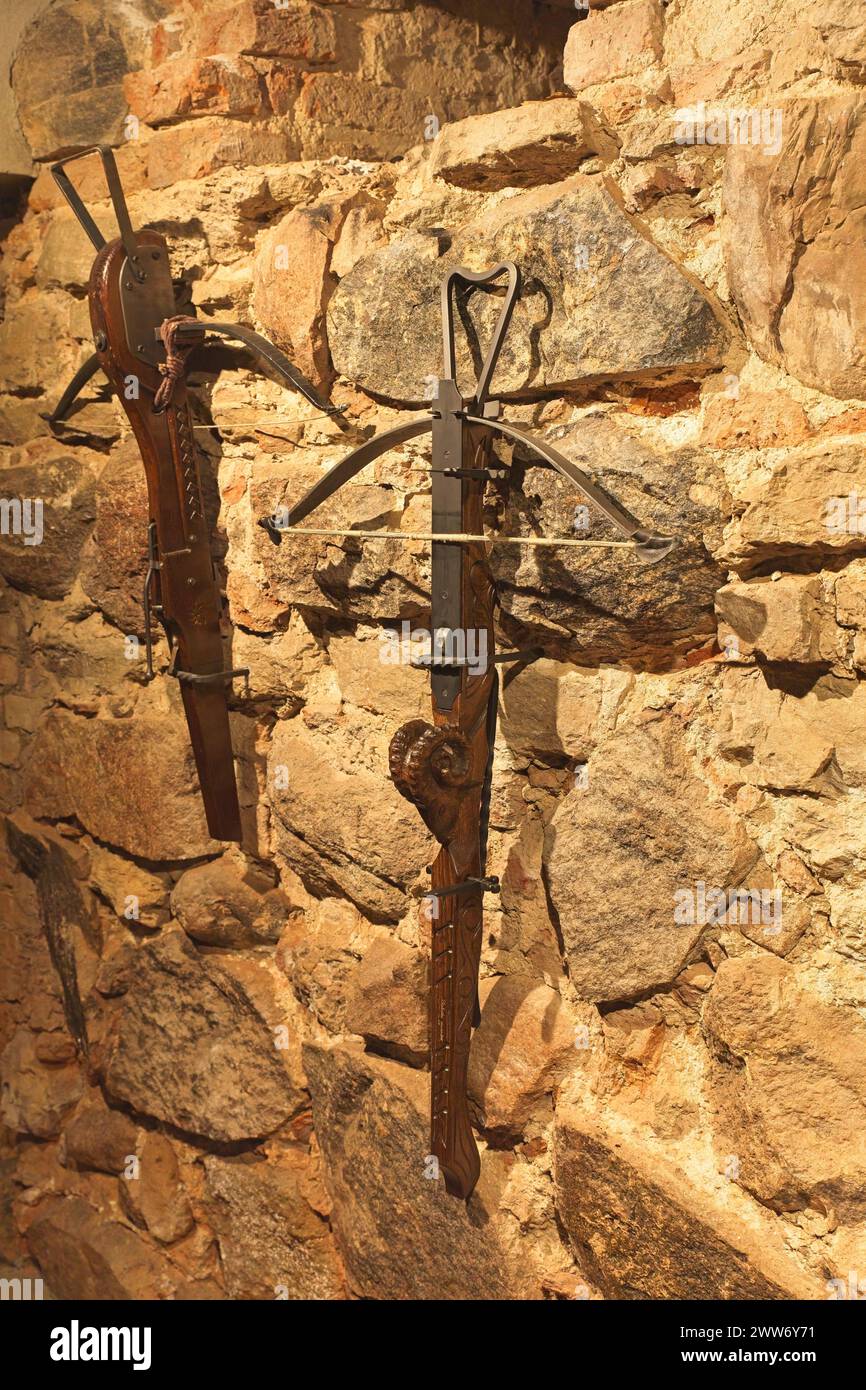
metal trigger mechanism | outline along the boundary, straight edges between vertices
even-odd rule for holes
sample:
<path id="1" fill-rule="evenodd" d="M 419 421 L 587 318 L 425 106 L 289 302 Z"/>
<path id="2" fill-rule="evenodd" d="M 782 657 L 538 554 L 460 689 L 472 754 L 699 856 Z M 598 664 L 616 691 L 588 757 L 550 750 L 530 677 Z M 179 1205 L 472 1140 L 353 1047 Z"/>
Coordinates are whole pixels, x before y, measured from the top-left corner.
<path id="1" fill-rule="evenodd" d="M 162 603 L 152 601 L 151 590 L 157 580 L 160 563 L 157 557 L 156 524 L 152 520 L 148 527 L 148 566 L 145 577 L 143 595 L 143 604 L 146 662 L 146 678 L 148 682 L 154 678 L 152 623 L 152 613 L 162 613 Z"/>
<path id="2" fill-rule="evenodd" d="M 147 684 L 154 678 L 152 618 L 154 614 L 163 615 L 163 604 L 152 597 L 162 565 L 158 555 L 158 551 L 155 522 L 151 521 L 148 527 L 148 564 L 144 582 L 143 603 L 146 665 L 145 678 Z M 181 683 L 200 687 L 229 683 L 236 677 L 243 677 L 245 682 L 245 694 L 249 696 L 249 680 L 250 668 L 233 668 L 210 673 L 196 673 L 177 668 L 179 653 L 177 645 L 172 642 L 170 660 L 166 674 L 175 678 Z"/>
<path id="3" fill-rule="evenodd" d="M 174 676 L 181 684 L 185 683 L 197 686 L 217 685 L 230 682 L 236 677 L 243 677 L 245 681 L 245 694 L 249 696 L 249 668 L 233 668 L 219 672 L 211 673 L 193 673 L 170 667 L 167 674 Z M 176 647 L 173 651 L 173 663 L 176 658 Z"/>
<path id="4" fill-rule="evenodd" d="M 501 893 L 501 885 L 498 876 L 492 875 L 483 877 L 469 877 L 460 883 L 448 885 L 442 888 L 428 890 L 426 897 L 442 898 L 462 896 L 479 891 L 497 894 Z"/>

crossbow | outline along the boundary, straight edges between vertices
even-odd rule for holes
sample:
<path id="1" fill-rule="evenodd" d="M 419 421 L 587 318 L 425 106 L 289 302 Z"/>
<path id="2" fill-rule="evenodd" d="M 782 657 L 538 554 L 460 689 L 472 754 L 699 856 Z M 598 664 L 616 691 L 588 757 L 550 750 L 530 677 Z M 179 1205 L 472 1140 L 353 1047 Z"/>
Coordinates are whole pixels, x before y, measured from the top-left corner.
<path id="1" fill-rule="evenodd" d="M 121 402 L 138 443 L 146 474 L 149 502 L 148 561 L 143 600 L 147 680 L 154 678 L 151 615 L 158 615 L 172 650 L 168 673 L 179 681 L 209 832 L 215 839 L 240 841 L 241 827 L 227 704 L 233 677 L 249 675 L 246 668 L 225 669 L 221 626 L 223 597 L 212 556 L 185 380 L 187 356 L 205 343 L 205 332 L 240 341 L 270 367 L 283 384 L 297 391 L 325 414 L 340 417 L 340 408 L 329 405 L 282 352 L 261 335 L 240 324 L 199 320 L 177 311 L 166 239 L 153 229 L 133 230 L 113 151 L 103 145 L 53 163 L 50 172 L 97 252 L 91 269 L 88 294 L 95 351 L 78 369 L 48 419 L 53 427 L 66 420 L 81 390 L 101 367 Z M 100 156 L 119 234 L 107 242 L 69 178 L 65 165 L 95 152 Z"/>
<path id="2" fill-rule="evenodd" d="M 506 471 L 493 466 L 492 443 L 495 435 L 520 445 L 567 479 L 626 540 L 593 542 L 581 539 L 507 538 L 525 544 L 628 545 L 643 563 L 654 563 L 669 553 L 676 541 L 649 529 L 583 471 L 544 440 L 500 418 L 500 403 L 489 399 L 491 383 L 519 291 L 518 266 L 505 261 L 483 274 L 457 267 L 444 278 L 441 291 L 444 367 L 429 411 L 419 413 L 360 445 L 326 473 L 294 506 L 280 509 L 259 521 L 276 543 L 286 534 L 369 538 L 423 536 L 431 541 L 431 653 L 412 663 L 430 669 L 433 723 L 415 718 L 398 729 L 389 743 L 389 772 L 397 788 L 417 809 L 441 847 L 430 869 L 432 956 L 430 1004 L 431 1148 L 450 1194 L 468 1200 L 480 1174 L 480 1160 L 472 1129 L 466 1089 L 471 1030 L 480 1022 L 478 989 L 484 892 L 499 892 L 499 880 L 486 872 L 487 834 L 498 701 L 498 664 L 528 661 L 544 655 L 540 647 L 493 654 L 496 589 L 482 526 L 485 485 Z M 428 533 L 309 530 L 297 525 L 370 462 L 392 448 L 428 432 L 432 435 L 432 531 Z M 454 291 L 503 293 L 502 278 L 507 276 L 500 314 L 472 396 L 464 399 L 457 382 L 454 322 Z"/>

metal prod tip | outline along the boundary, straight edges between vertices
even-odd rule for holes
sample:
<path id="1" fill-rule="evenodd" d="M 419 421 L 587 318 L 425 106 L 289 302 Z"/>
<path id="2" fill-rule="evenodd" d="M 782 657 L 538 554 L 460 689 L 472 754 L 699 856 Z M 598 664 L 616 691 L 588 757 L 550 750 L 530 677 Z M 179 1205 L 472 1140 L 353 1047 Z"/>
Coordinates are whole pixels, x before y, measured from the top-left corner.
<path id="1" fill-rule="evenodd" d="M 272 514 L 259 518 L 257 524 L 265 530 L 272 542 L 276 545 L 280 545 L 282 541 L 282 536 L 281 532 L 283 528 L 278 523 L 278 518 Z"/>
<path id="2" fill-rule="evenodd" d="M 649 565 L 657 563 L 671 552 L 678 543 L 679 538 L 675 536 L 669 536 L 642 530 L 633 533 L 631 538 L 640 559 L 643 563 Z"/>

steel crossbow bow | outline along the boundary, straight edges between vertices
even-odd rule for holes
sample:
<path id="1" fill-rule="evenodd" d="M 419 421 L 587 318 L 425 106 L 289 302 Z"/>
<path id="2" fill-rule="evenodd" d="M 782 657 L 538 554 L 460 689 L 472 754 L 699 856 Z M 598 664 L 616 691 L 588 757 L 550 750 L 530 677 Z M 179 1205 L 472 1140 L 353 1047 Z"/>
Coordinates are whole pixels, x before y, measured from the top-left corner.
<path id="1" fill-rule="evenodd" d="M 101 367 L 121 402 L 138 443 L 146 474 L 149 500 L 148 563 L 143 600 L 147 680 L 154 676 L 151 619 L 157 614 L 172 649 L 169 673 L 179 680 L 209 831 L 215 839 L 240 841 L 241 825 L 228 713 L 229 690 L 234 677 L 248 675 L 246 668 L 225 669 L 221 628 L 222 595 L 212 558 L 185 380 L 187 355 L 205 343 L 205 332 L 237 340 L 266 362 L 283 384 L 295 390 L 324 413 L 341 420 L 341 407 L 332 407 L 279 349 L 248 327 L 233 323 L 202 321 L 177 311 L 166 239 L 153 229 L 133 230 L 113 151 L 104 145 L 53 163 L 51 173 L 97 253 L 90 274 L 88 296 L 96 351 L 78 369 L 48 419 L 53 427 L 65 420 L 83 387 Z M 68 176 L 65 165 L 96 152 L 101 160 L 119 234 L 107 242 Z"/>
<path id="2" fill-rule="evenodd" d="M 570 481 L 581 495 L 626 538 L 621 542 L 594 542 L 572 539 L 552 543 L 627 545 L 643 563 L 655 563 L 668 554 L 677 541 L 645 526 L 583 471 L 544 440 L 500 418 L 500 406 L 488 393 L 521 285 L 517 265 L 504 262 L 481 274 L 457 267 L 446 276 L 441 291 L 444 366 L 430 410 L 412 417 L 355 448 L 293 506 L 259 520 L 276 543 L 286 534 L 406 538 L 408 533 L 310 530 L 297 525 L 365 466 L 392 448 L 428 432 L 432 435 L 432 531 L 425 536 L 431 541 L 431 634 L 464 634 L 475 631 L 475 651 L 494 652 L 494 614 L 497 598 L 481 525 L 486 483 L 503 472 L 491 465 L 494 435 L 519 444 Z M 530 661 L 544 654 L 542 648 L 496 653 L 480 666 L 476 658 L 449 654 L 431 642 L 431 655 L 419 663 L 430 670 L 433 723 L 413 719 L 396 731 L 389 746 L 389 772 L 397 788 L 416 808 L 441 847 L 431 867 L 432 962 L 430 1004 L 431 1148 L 450 1194 L 468 1200 L 479 1178 L 480 1159 L 472 1128 L 466 1088 L 471 1031 L 480 1021 L 478 989 L 484 892 L 499 892 L 499 879 L 486 873 L 487 832 L 498 702 L 497 664 Z M 507 277 L 499 317 L 472 396 L 464 399 L 456 381 L 454 289 L 503 293 L 502 278 Z"/>

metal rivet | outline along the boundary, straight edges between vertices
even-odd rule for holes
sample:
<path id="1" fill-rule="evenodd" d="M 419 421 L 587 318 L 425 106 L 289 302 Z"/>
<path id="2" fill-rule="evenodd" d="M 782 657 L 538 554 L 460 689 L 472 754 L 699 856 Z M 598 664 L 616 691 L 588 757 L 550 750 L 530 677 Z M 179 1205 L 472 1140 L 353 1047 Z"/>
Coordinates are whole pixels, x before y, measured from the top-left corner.
<path id="1" fill-rule="evenodd" d="M 194 586 L 196 582 L 195 577 L 188 577 L 187 582 L 186 580 L 188 586 Z"/>
<path id="2" fill-rule="evenodd" d="M 96 334 L 95 341 L 95 345 L 98 351 L 104 351 L 107 345 L 107 339 L 104 332 L 101 331 Z"/>

